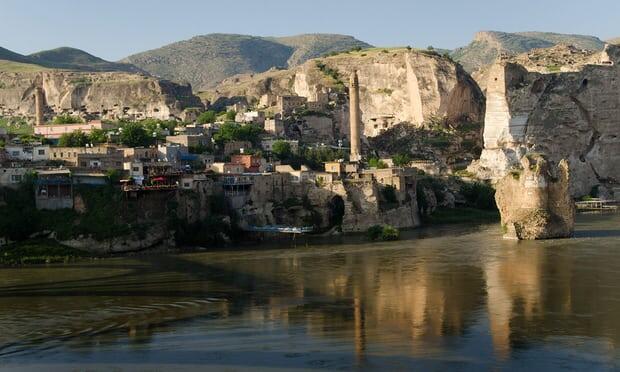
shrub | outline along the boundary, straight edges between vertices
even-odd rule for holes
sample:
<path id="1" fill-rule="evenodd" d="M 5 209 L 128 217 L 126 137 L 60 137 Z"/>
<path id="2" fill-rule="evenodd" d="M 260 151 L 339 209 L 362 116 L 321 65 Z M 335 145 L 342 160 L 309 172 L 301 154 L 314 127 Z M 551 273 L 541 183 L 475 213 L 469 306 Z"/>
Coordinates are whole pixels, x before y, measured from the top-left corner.
<path id="1" fill-rule="evenodd" d="M 80 123 L 84 122 L 78 117 L 74 116 L 68 115 L 59 115 L 54 118 L 53 123 L 56 124 L 73 124 Z"/>
<path id="2" fill-rule="evenodd" d="M 207 111 L 202 113 L 198 116 L 197 121 L 200 124 L 212 123 L 216 121 L 217 115 L 218 114 L 214 111 L 210 110 Z M 234 121 L 234 116 L 233 119 Z"/>
<path id="3" fill-rule="evenodd" d="M 384 169 L 388 167 L 386 163 L 379 159 L 380 158 L 373 157 L 368 160 L 368 164 L 370 168 Z"/>
<path id="4" fill-rule="evenodd" d="M 480 182 L 475 182 L 473 183 L 463 183 L 460 188 L 460 192 L 466 200 L 467 206 L 480 209 L 491 210 L 497 209 L 495 201 L 495 190 L 488 184 Z"/>
<path id="5" fill-rule="evenodd" d="M 400 235 L 399 230 L 394 227 L 390 225 L 375 225 L 370 227 L 367 231 L 367 236 L 370 240 L 375 241 L 380 240 L 387 241 L 391 241 L 398 240 Z"/>

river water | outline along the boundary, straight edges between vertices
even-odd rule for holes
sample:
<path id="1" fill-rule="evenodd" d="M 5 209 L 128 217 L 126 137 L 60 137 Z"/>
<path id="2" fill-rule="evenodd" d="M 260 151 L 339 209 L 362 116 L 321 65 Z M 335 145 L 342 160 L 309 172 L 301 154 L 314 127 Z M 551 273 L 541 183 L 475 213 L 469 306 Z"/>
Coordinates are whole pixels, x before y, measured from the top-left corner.
<path id="1" fill-rule="evenodd" d="M 398 242 L 370 243 L 358 238 L 344 242 L 306 244 L 300 240 L 262 249 L 118 258 L 75 264 L 0 270 L 0 369 L 45 370 L 182 370 L 186 369 L 241 370 L 346 370 L 350 369 L 403 370 L 548 370 L 620 370 L 620 215 L 580 216 L 575 239 L 534 242 L 503 241 L 498 225 L 436 227 L 409 232 Z"/>

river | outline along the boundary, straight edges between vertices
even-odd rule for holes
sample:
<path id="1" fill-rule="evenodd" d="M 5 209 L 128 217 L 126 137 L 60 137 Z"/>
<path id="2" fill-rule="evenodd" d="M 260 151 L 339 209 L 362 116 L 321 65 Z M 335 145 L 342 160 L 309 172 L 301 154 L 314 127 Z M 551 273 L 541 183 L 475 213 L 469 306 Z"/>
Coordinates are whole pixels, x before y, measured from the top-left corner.
<path id="1" fill-rule="evenodd" d="M 579 215 L 576 239 L 524 242 L 502 240 L 498 224 L 436 227 L 407 232 L 398 242 L 370 243 L 359 237 L 340 242 L 306 244 L 301 240 L 260 249 L 169 255 L 137 256 L 61 265 L 0 269 L 0 369 L 40 370 L 190 370 L 195 368 L 218 370 L 410 370 L 554 370 L 568 368 L 578 370 L 620 370 L 620 215 Z"/>

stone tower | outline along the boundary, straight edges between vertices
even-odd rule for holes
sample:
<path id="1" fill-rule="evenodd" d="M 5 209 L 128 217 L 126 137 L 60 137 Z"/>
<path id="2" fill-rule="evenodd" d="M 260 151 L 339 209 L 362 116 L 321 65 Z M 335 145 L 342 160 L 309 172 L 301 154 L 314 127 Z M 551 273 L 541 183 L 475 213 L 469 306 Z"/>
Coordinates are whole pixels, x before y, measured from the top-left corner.
<path id="1" fill-rule="evenodd" d="M 45 101 L 43 90 L 41 87 L 37 86 L 34 91 L 35 107 L 35 125 L 40 126 L 44 124 L 44 99 Z"/>
<path id="2" fill-rule="evenodd" d="M 350 119 L 350 140 L 351 144 L 350 149 L 350 162 L 358 162 L 361 160 L 360 139 L 360 113 L 359 90 L 359 84 L 357 72 L 355 69 L 350 77 L 349 101 Z"/>

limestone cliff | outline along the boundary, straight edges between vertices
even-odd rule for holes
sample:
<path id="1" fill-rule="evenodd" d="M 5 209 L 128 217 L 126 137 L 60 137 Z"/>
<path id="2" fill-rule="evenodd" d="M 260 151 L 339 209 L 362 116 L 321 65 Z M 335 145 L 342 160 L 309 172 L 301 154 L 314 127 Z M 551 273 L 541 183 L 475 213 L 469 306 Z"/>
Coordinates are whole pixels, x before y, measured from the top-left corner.
<path id="1" fill-rule="evenodd" d="M 202 106 L 200 100 L 192 94 L 190 85 L 179 85 L 171 82 L 137 74 L 110 72 L 92 73 L 51 70 L 36 72 L 0 72 L 0 115 L 8 116 L 12 115 L 27 116 L 35 115 L 33 92 L 35 86 L 41 86 L 45 94 L 47 114 L 71 113 L 83 116 L 95 115 L 107 119 L 126 118 L 139 119 L 147 117 L 163 119 L 179 116 L 185 108 Z"/>
<path id="2" fill-rule="evenodd" d="M 525 240 L 559 238 L 571 237 L 574 230 L 575 207 L 569 191 L 570 182 L 568 161 L 562 160 L 556 170 L 540 155 L 528 155 L 521 159 L 521 169 L 512 171 L 497 183 L 496 200 L 501 214 L 502 222 L 506 238 Z"/>
<path id="3" fill-rule="evenodd" d="M 484 134 L 484 149 L 479 162 L 473 167 L 481 177 L 497 180 L 507 174 L 514 166 L 518 166 L 520 157 L 527 153 L 536 152 L 548 154 L 550 161 L 557 162 L 562 159 L 567 159 L 570 165 L 571 181 L 570 189 L 573 196 L 587 195 L 593 186 L 618 182 L 620 178 L 620 68 L 617 64 L 620 60 L 620 47 L 608 45 L 602 53 L 573 56 L 580 52 L 567 47 L 548 50 L 549 55 L 532 58 L 523 57 L 498 61 L 491 69 L 489 74 Z M 553 66 L 546 65 L 546 61 L 555 61 Z M 556 58 L 559 52 L 562 58 Z"/>
<path id="4" fill-rule="evenodd" d="M 346 85 L 353 70 L 357 70 L 359 75 L 361 116 L 365 136 L 375 136 L 382 130 L 403 122 L 419 125 L 434 117 L 446 117 L 454 122 L 467 118 L 473 121 L 481 120 L 484 109 L 484 97 L 473 79 L 457 64 L 433 52 L 402 49 L 373 49 L 339 54 L 334 56 L 311 60 L 296 68 L 288 70 L 272 70 L 262 74 L 236 76 L 226 80 L 213 90 L 202 93 L 203 97 L 213 103 L 230 102 L 230 98 L 244 98 L 251 102 L 257 102 L 264 94 L 279 95 L 296 95 L 306 97 L 312 102 L 329 102 L 336 127 L 343 135 L 348 135 Z"/>

